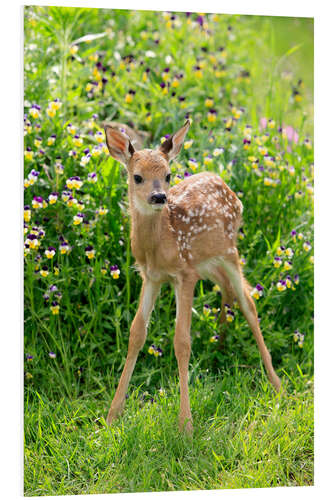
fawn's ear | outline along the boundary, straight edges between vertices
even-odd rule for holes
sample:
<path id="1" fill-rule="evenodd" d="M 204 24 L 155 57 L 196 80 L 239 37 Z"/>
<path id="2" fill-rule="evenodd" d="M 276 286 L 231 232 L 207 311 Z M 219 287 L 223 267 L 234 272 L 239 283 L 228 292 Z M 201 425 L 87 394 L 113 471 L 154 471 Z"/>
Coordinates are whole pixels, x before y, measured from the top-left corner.
<path id="1" fill-rule="evenodd" d="M 162 152 L 167 155 L 169 162 L 178 155 L 181 149 L 187 132 L 190 126 L 190 122 L 191 121 L 187 120 L 184 125 L 184 126 L 163 142 L 159 149 Z"/>
<path id="2" fill-rule="evenodd" d="M 127 134 L 111 126 L 106 124 L 104 127 L 106 139 L 107 146 L 109 150 L 111 156 L 127 167 L 129 161 L 135 150 Z"/>

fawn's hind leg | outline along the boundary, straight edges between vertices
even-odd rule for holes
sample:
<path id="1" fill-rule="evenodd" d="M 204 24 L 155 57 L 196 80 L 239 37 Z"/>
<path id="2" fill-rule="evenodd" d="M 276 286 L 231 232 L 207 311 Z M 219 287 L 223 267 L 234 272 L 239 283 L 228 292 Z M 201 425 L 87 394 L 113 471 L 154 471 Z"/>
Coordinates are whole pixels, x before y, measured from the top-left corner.
<path id="1" fill-rule="evenodd" d="M 220 262 L 224 274 L 226 274 L 232 287 L 241 309 L 253 333 L 257 344 L 270 381 L 276 390 L 279 391 L 281 386 L 281 382 L 272 365 L 271 356 L 265 344 L 263 336 L 260 329 L 256 308 L 253 300 L 249 292 L 248 286 L 245 280 L 237 257 L 232 260 L 225 260 L 222 256 Z M 217 270 L 217 276 L 220 274 Z"/>
<path id="2" fill-rule="evenodd" d="M 219 348 L 222 349 L 224 344 L 225 339 L 228 328 L 228 322 L 226 313 L 226 309 L 233 306 L 234 298 L 234 294 L 228 278 L 222 270 L 223 269 L 218 270 L 219 279 L 217 284 L 220 286 L 222 293 L 220 320 L 221 328 L 219 342 Z"/>

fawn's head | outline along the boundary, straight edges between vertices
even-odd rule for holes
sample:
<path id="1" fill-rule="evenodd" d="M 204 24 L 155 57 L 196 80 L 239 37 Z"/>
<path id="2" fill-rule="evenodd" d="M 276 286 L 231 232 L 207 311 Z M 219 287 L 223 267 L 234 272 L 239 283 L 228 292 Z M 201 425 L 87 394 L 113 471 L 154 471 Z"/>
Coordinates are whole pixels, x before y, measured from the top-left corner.
<path id="1" fill-rule="evenodd" d="M 128 172 L 129 190 L 134 203 L 135 208 L 143 215 L 149 215 L 161 210 L 167 201 L 167 194 L 169 189 L 170 179 L 170 171 L 169 162 L 179 154 L 190 124 L 187 120 L 183 127 L 163 142 L 160 147 L 154 150 L 149 149 L 145 149 L 138 151 L 135 150 L 127 134 L 119 130 L 108 125 L 105 125 L 106 142 L 111 156 L 125 166 Z"/>

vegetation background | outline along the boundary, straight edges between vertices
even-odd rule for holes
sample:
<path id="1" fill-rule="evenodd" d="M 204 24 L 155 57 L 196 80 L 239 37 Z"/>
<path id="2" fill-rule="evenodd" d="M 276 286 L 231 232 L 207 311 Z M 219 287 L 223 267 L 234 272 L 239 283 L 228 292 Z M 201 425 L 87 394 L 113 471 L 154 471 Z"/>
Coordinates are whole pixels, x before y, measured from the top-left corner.
<path id="1" fill-rule="evenodd" d="M 49 7 L 25 7 L 25 126 L 25 232 L 25 495 L 42 495 L 312 485 L 313 481 L 313 19 Z M 126 171 L 107 154 L 101 125 L 104 120 L 119 120 L 151 133 L 152 145 L 181 126 L 187 116 L 193 119 L 187 142 L 172 170 L 174 182 L 203 169 L 218 172 L 244 203 L 244 224 L 240 234 L 239 249 L 248 282 L 264 287 L 262 296 L 254 291 L 263 332 L 285 389 L 276 396 L 267 381 L 252 334 L 235 304 L 222 349 L 218 349 L 220 293 L 210 282 L 199 282 L 193 307 L 190 393 L 195 429 L 192 441 L 177 430 L 178 394 L 177 367 L 172 344 L 175 307 L 172 289 L 164 287 L 152 317 L 146 344 L 136 366 L 124 415 L 113 428 L 107 428 L 104 420 L 124 363 L 130 323 L 135 313 L 141 283 L 130 252 Z"/>

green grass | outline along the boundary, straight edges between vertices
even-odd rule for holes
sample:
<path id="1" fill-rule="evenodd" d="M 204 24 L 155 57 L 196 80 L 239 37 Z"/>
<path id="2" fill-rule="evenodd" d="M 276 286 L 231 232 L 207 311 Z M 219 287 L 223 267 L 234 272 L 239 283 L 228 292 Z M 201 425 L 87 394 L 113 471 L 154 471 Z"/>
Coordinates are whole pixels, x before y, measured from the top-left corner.
<path id="1" fill-rule="evenodd" d="M 50 7 L 25 7 L 25 197 L 25 240 L 35 234 L 39 247 L 25 246 L 24 340 L 25 408 L 25 494 L 32 495 L 311 485 L 313 481 L 313 144 L 313 20 L 230 15 L 206 16 L 202 27 L 196 15 L 160 13 Z M 173 349 L 175 306 L 173 290 L 164 285 L 153 313 L 147 340 L 137 362 L 124 415 L 112 430 L 103 423 L 125 361 L 130 325 L 136 310 L 141 283 L 130 250 L 126 170 L 109 156 L 105 145 L 98 149 L 102 121 L 116 119 L 150 132 L 152 145 L 157 146 L 163 136 L 177 130 L 188 116 L 193 120 L 187 138 L 194 141 L 171 165 L 172 185 L 188 174 L 206 170 L 218 173 L 244 202 L 243 226 L 238 245 L 246 277 L 253 287 L 259 282 L 265 290 L 256 303 L 263 333 L 278 374 L 284 379 L 285 392 L 275 396 L 262 369 L 256 343 L 236 303 L 232 306 L 236 319 L 229 325 L 223 348 L 219 350 L 213 338 L 222 332 L 217 318 L 222 296 L 207 280 L 196 285 L 191 332 L 190 393 L 194 422 L 193 441 L 177 431 L 178 399 L 177 365 Z M 78 175 L 84 184 L 68 193 L 79 203 L 66 202 L 67 180 Z M 62 105 L 51 117 L 46 110 L 57 97 Z M 289 125 L 297 134 L 297 141 L 290 141 L 283 130 Z M 73 124 L 83 144 L 76 144 L 68 124 Z M 151 343 L 161 348 L 162 356 L 148 354 Z M 78 212 L 84 212 L 84 222 L 76 226 L 73 222 Z M 90 261 L 84 250 L 89 244 L 96 250 Z M 170 89 L 161 87 L 168 66 Z M 119 266 L 119 279 L 113 279 L 109 268 Z M 35 209 L 34 198 L 41 196 L 46 203 Z M 56 254 L 49 260 L 44 252 L 52 245 Z M 93 154 L 85 166 L 81 164 L 87 149 Z M 68 242 L 69 250 L 61 254 L 60 242 Z M 90 184 L 88 175 L 96 172 L 98 182 Z M 97 35 L 87 43 L 79 38 L 88 34 Z M 33 170 L 39 173 L 36 182 L 28 182 Z M 216 121 L 210 121 L 210 107 L 216 109 Z M 190 157 L 198 160 L 196 170 L 188 164 Z M 48 196 L 56 191 L 60 195 L 54 204 Z M 277 283 L 287 279 L 289 285 L 280 290 Z M 136 92 L 131 103 L 127 96 L 132 89 Z M 281 266 L 273 265 L 281 252 Z M 35 117 L 33 104 L 42 107 Z M 204 305 L 209 305 L 209 314 L 204 314 Z M 60 309 L 52 314 L 55 301 Z M 263 129 L 263 117 L 270 121 Z M 207 108 L 207 97 L 214 103 Z M 162 386 L 167 395 L 158 393 Z"/>
<path id="2" fill-rule="evenodd" d="M 291 381 L 284 377 L 284 384 L 289 383 L 284 393 L 275 395 L 260 371 L 240 368 L 220 374 L 219 378 L 196 379 L 189 387 L 195 427 L 193 439 L 179 433 L 177 426 L 177 416 L 179 400 L 177 382 L 168 380 L 164 396 L 157 393 L 148 396 L 136 389 L 131 393 L 123 416 L 113 428 L 107 428 L 104 419 L 111 398 L 93 399 L 87 394 L 72 401 L 65 398 L 54 401 L 33 391 L 27 393 L 26 410 L 26 444 L 25 469 L 26 495 L 113 493 L 230 488 L 245 488 L 310 485 L 313 477 L 313 407 L 312 380 L 307 378 Z"/>

